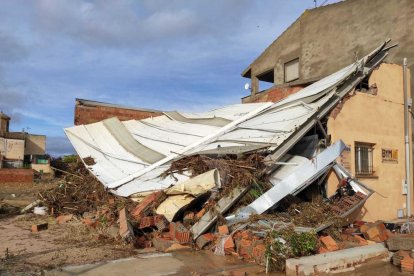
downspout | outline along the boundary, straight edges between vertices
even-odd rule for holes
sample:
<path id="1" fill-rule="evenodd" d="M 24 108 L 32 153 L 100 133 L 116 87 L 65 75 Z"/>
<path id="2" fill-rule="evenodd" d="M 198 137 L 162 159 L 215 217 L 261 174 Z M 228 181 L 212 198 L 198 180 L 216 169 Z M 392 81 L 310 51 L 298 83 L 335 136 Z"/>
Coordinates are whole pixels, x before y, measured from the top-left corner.
<path id="1" fill-rule="evenodd" d="M 408 89 L 407 80 L 408 82 L 407 75 L 407 58 L 403 58 L 403 80 L 404 102 L 404 121 L 405 143 L 405 184 L 407 185 L 406 208 L 407 206 L 407 217 L 411 217 L 412 214 L 411 209 L 411 204 L 412 190 L 410 178 L 410 154 L 409 131 L 409 118 L 408 114 L 409 102 L 407 90 Z"/>

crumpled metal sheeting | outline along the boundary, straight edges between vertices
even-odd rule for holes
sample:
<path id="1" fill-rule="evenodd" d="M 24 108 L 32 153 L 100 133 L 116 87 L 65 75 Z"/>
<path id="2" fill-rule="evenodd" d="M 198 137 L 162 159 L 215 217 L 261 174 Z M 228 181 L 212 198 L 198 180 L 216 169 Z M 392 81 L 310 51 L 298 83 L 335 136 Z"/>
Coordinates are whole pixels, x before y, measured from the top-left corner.
<path id="1" fill-rule="evenodd" d="M 111 191 L 119 195 L 126 196 L 136 193 L 159 189 L 166 186 L 176 184 L 176 181 L 168 181 L 155 177 L 152 171 L 162 172 L 162 168 L 168 165 L 172 160 L 181 156 L 196 154 L 203 151 L 229 147 L 237 148 L 240 153 L 243 146 L 253 146 L 264 145 L 271 151 L 277 151 L 276 160 L 296 141 L 293 137 L 298 136 L 305 127 L 313 124 L 319 108 L 323 106 L 326 110 L 338 100 L 338 95 L 335 94 L 337 88 L 341 89 L 340 84 L 344 83 L 352 76 L 357 76 L 342 93 L 347 92 L 349 87 L 354 86 L 359 77 L 357 70 L 362 69 L 367 61 L 378 53 L 387 44 L 384 43 L 369 55 L 337 72 L 274 104 L 269 103 L 253 104 L 240 104 L 221 108 L 202 114 L 179 114 L 193 122 L 203 118 L 207 119 L 222 118 L 233 121 L 221 127 L 201 124 L 179 122 L 184 129 L 184 134 L 175 132 L 174 128 L 170 128 L 171 135 L 159 133 L 160 129 L 170 121 L 177 122 L 169 118 L 162 118 L 163 123 L 159 124 L 157 131 L 139 130 L 129 131 L 136 140 L 144 145 L 167 156 L 160 161 L 150 164 L 140 163 L 137 157 L 132 156 L 124 149 L 119 149 L 119 144 L 113 142 L 107 131 L 93 133 L 88 143 L 69 134 L 68 136 L 79 155 L 85 157 L 91 156 L 97 163 L 90 168 L 102 183 L 111 188 Z M 211 127 L 211 132 L 195 138 L 192 132 L 198 135 L 197 129 L 206 128 Z M 386 50 L 374 58 L 370 66 L 375 66 L 374 62 L 380 62 L 386 54 Z M 89 126 L 79 126 L 74 128 L 85 128 L 89 130 Z M 104 146 L 105 140 L 110 145 Z M 66 132 L 68 133 L 74 129 L 70 128 Z M 174 139 L 169 137 L 177 135 Z M 150 121 L 146 119 L 142 123 Z"/>

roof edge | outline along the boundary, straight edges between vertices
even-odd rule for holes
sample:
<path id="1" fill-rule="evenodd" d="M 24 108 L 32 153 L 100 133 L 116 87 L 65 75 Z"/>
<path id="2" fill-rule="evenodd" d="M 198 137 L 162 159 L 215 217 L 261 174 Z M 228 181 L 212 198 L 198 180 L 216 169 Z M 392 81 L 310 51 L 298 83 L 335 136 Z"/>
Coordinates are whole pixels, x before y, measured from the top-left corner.
<path id="1" fill-rule="evenodd" d="M 163 113 L 164 111 L 152 109 L 142 108 L 132 107 L 128 106 L 120 105 L 109 103 L 91 100 L 76 98 L 75 100 L 77 105 L 80 104 L 80 105 L 89 106 L 101 106 L 117 108 L 124 109 L 132 110 L 149 112 L 156 113 Z"/>

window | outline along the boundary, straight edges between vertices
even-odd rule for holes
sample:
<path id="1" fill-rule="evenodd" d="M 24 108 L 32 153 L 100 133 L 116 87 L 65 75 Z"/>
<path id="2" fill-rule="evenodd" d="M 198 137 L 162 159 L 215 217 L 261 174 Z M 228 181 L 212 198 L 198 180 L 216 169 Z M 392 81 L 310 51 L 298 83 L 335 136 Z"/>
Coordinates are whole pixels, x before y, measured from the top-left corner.
<path id="1" fill-rule="evenodd" d="M 374 173 L 373 168 L 373 155 L 374 145 L 376 144 L 364 143 L 356 142 L 355 145 L 355 172 L 356 176 L 373 176 Z"/>
<path id="2" fill-rule="evenodd" d="M 272 69 L 266 71 L 256 76 L 259 82 L 259 87 L 258 91 L 263 91 L 268 89 L 274 85 L 274 71 L 273 67 Z"/>
<path id="3" fill-rule="evenodd" d="M 284 64 L 284 71 L 285 83 L 293 81 L 299 79 L 299 58 L 297 58 Z"/>

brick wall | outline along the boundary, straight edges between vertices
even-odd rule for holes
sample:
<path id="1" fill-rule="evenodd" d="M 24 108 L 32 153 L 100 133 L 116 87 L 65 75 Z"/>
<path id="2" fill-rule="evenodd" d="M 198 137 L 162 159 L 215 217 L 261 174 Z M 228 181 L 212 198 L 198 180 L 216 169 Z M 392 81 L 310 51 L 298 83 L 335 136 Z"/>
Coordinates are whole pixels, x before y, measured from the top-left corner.
<path id="1" fill-rule="evenodd" d="M 279 87 L 271 88 L 268 90 L 255 95 L 256 96 L 249 96 L 245 98 L 241 99 L 243 103 L 247 103 L 268 102 L 276 102 L 288 97 L 288 96 L 297 92 L 304 88 L 304 86 L 289 86 L 285 87 Z"/>
<path id="2" fill-rule="evenodd" d="M 162 115 L 162 112 L 158 111 L 151 111 L 134 109 L 130 109 L 122 107 L 98 105 L 85 105 L 81 103 L 77 102 L 75 108 L 75 114 L 74 123 L 75 125 L 88 124 L 98 122 L 105 119 L 113 117 L 118 117 L 118 119 L 122 121 L 129 120 L 133 119 L 138 120 Z"/>
<path id="3" fill-rule="evenodd" d="M 4 168 L 0 169 L 0 183 L 28 183 L 33 182 L 34 173 L 32 169 L 11 169 Z"/>

